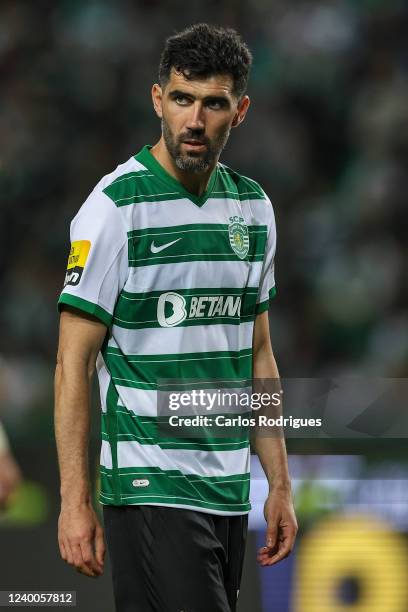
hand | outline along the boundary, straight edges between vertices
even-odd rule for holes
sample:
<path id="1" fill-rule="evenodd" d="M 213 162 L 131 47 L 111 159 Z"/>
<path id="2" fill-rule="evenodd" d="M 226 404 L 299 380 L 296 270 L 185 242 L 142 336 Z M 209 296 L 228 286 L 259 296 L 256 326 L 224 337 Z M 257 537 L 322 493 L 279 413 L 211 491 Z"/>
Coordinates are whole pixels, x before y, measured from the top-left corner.
<path id="1" fill-rule="evenodd" d="M 22 480 L 21 472 L 12 454 L 8 450 L 0 455 L 0 509 L 3 509 L 6 505 L 10 495 L 15 490 Z"/>
<path id="2" fill-rule="evenodd" d="M 83 503 L 79 505 L 71 505 L 62 503 L 58 524 L 58 539 L 61 556 L 65 561 L 76 568 L 79 572 L 91 577 L 96 577 L 103 574 L 104 557 L 106 549 L 105 548 L 103 530 L 96 514 L 90 503 Z"/>
<path id="3" fill-rule="evenodd" d="M 298 528 L 290 492 L 286 490 L 272 490 L 266 500 L 264 507 L 264 515 L 267 523 L 266 538 L 266 546 L 258 550 L 257 560 L 261 566 L 270 566 L 280 561 L 288 556 L 293 548 Z"/>

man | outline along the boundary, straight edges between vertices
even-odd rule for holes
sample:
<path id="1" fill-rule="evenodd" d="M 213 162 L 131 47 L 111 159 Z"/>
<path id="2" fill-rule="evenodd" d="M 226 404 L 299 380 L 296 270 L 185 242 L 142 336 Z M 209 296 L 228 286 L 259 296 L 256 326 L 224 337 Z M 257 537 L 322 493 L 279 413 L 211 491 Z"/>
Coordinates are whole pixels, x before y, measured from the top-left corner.
<path id="1" fill-rule="evenodd" d="M 249 440 L 184 439 L 176 437 L 160 439 L 157 433 L 159 379 L 167 379 L 266 378 L 279 377 L 271 346 L 267 310 L 274 291 L 273 264 L 276 234 L 271 203 L 259 185 L 217 162 L 232 128 L 242 124 L 249 106 L 246 86 L 251 60 L 250 52 L 235 31 L 198 24 L 168 39 L 161 58 L 158 83 L 152 87 L 153 106 L 162 124 L 162 135 L 156 146 L 146 147 L 99 182 L 71 224 L 71 247 L 65 286 L 58 303 L 62 312 L 56 379 L 55 426 L 61 477 L 61 508 L 58 535 L 62 558 L 90 577 L 102 574 L 105 548 L 102 529 L 90 501 L 87 457 L 90 381 L 97 362 L 102 407 L 101 494 L 107 538 L 111 559 L 117 611 L 223 612 L 236 610 L 249 510 Z M 284 439 L 257 437 L 254 445 L 271 487 L 265 504 L 266 544 L 257 554 L 260 565 L 271 565 L 287 556 L 293 547 L 297 527 L 292 503 Z"/>

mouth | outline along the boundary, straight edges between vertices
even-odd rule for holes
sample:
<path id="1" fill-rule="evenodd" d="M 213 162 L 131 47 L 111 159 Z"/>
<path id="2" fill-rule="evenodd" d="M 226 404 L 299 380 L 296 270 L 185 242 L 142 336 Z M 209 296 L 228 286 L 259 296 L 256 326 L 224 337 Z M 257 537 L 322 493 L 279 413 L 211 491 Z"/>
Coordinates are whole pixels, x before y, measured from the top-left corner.
<path id="1" fill-rule="evenodd" d="M 187 150 L 194 151 L 200 151 L 205 149 L 207 145 L 203 142 L 195 139 L 187 139 L 189 140 L 184 140 L 183 143 L 187 149 Z"/>

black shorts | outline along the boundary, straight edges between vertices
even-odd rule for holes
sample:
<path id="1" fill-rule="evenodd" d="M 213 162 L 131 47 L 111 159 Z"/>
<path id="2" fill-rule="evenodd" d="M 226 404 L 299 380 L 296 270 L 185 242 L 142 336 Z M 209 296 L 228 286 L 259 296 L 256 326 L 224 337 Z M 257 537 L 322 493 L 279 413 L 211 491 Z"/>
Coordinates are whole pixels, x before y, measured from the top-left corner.
<path id="1" fill-rule="evenodd" d="M 248 515 L 222 516 L 190 510 L 160 506 L 138 505 L 121 506 L 103 505 L 106 538 L 111 561 L 114 594 L 117 612 L 235 612 L 241 578 L 247 530 Z"/>

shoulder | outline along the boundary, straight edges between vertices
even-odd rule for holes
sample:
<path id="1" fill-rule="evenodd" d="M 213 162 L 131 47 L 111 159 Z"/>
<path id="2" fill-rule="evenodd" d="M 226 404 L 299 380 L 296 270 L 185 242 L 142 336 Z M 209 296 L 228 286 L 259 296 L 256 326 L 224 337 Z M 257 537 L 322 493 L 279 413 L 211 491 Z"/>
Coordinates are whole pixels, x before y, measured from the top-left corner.
<path id="1" fill-rule="evenodd" d="M 101 178 L 87 197 L 78 211 L 74 219 L 88 215 L 94 216 L 97 212 L 102 216 L 111 214 L 115 214 L 113 211 L 119 207 L 134 190 L 134 177 L 150 174 L 146 168 L 132 156 L 132 157 L 125 162 L 120 164 L 112 171 Z"/>
<path id="2" fill-rule="evenodd" d="M 96 226 L 101 227 L 107 224 L 120 226 L 124 221 L 121 221 L 117 203 L 115 198 L 120 198 L 123 190 L 121 187 L 122 183 L 128 183 L 130 177 L 141 170 L 141 164 L 132 157 L 125 162 L 118 165 L 116 169 L 102 177 L 98 182 L 77 211 L 71 222 L 71 227 L 79 226 L 96 229 Z"/>
<path id="3" fill-rule="evenodd" d="M 144 166 L 133 156 L 125 162 L 118 165 L 114 171 L 104 176 L 95 187 L 95 191 L 102 193 L 110 199 L 115 205 L 119 207 L 128 202 L 138 191 L 140 187 L 143 188 L 152 176 L 151 171 Z"/>
<path id="4" fill-rule="evenodd" d="M 232 169 L 225 164 L 219 163 L 218 166 L 218 171 L 222 181 L 227 185 L 228 184 L 235 189 L 242 199 L 253 199 L 268 200 L 266 193 L 258 182 Z"/>
<path id="5" fill-rule="evenodd" d="M 225 189 L 236 193 L 241 201 L 250 200 L 254 210 L 258 210 L 263 221 L 267 223 L 274 221 L 274 213 L 271 201 L 262 186 L 255 180 L 237 172 L 224 164 L 218 163 L 218 172 Z"/>

